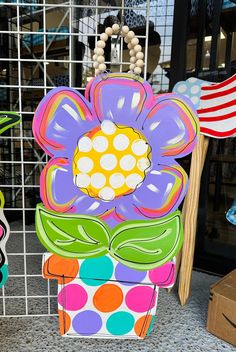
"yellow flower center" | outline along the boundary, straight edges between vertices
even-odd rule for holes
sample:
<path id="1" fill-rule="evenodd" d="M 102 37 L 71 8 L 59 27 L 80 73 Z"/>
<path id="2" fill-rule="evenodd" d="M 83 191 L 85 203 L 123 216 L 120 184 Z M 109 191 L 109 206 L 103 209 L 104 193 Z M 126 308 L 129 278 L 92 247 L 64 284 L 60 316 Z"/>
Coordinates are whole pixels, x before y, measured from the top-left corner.
<path id="1" fill-rule="evenodd" d="M 101 199 L 105 201 L 110 201 L 117 197 L 127 194 L 132 193 L 145 178 L 145 173 L 151 164 L 149 159 L 151 148 L 142 134 L 130 127 L 119 125 L 115 125 L 112 121 L 104 120 L 100 126 L 84 135 L 78 140 L 78 144 L 74 153 L 73 166 L 74 183 L 78 187 L 85 193 L 92 197 Z"/>

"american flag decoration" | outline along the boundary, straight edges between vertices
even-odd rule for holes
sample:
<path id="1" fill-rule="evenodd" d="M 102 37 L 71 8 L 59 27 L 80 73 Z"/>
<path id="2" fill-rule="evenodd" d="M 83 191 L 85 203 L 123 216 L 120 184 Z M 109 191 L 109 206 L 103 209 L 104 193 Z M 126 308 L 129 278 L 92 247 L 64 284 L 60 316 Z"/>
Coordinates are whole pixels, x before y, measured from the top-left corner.
<path id="1" fill-rule="evenodd" d="M 188 97 L 189 97 L 197 110 L 200 122 L 200 130 L 201 134 L 215 138 L 221 138 L 236 137 L 236 74 L 221 83 L 213 83 L 205 81 L 192 77 L 185 81 L 179 82 L 175 85 L 173 91 L 183 94 Z"/>

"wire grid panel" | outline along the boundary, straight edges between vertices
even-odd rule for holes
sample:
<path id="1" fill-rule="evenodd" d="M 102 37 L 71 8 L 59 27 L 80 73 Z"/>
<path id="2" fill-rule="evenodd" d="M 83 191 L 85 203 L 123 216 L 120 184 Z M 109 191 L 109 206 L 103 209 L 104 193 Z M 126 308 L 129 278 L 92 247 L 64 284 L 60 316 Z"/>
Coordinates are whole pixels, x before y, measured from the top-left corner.
<path id="1" fill-rule="evenodd" d="M 0 315 L 5 317 L 16 316 L 57 315 L 57 282 L 41 278 L 41 270 L 42 254 L 46 251 L 38 240 L 35 230 L 34 217 L 36 204 L 40 202 L 39 189 L 39 176 L 48 158 L 34 140 L 32 133 L 32 118 L 37 105 L 46 93 L 55 86 L 69 86 L 83 92 L 87 83 L 94 75 L 92 64 L 93 48 L 98 35 L 105 24 L 123 19 L 133 30 L 142 27 L 137 36 L 143 41 L 145 49 L 145 75 L 153 85 L 154 91 L 168 90 L 168 80 L 161 64 L 170 61 L 170 52 L 172 29 L 174 0 L 117 0 L 109 1 L 103 0 L 63 1 L 43 0 L 39 1 L 15 0 L 7 2 L 0 1 L 0 18 L 1 22 L 0 39 L 0 102 L 1 110 L 19 112 L 23 122 L 1 137 L 0 187 L 5 197 L 5 213 L 11 228 L 11 232 L 7 247 L 9 267 L 9 278 L 5 286 L 0 291 Z M 119 45 L 120 53 L 119 62 L 110 68 L 115 71 L 122 71 L 128 68 L 122 41 Z M 149 41 L 153 34 L 159 34 L 161 42 L 160 58 L 149 58 L 152 47 L 158 43 Z"/>

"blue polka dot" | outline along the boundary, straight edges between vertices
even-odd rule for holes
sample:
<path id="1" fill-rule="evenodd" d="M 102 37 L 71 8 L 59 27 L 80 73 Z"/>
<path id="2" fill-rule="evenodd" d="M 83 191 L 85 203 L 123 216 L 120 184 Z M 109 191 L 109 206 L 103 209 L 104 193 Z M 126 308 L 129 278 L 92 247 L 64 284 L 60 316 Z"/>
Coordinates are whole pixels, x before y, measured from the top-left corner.
<path id="1" fill-rule="evenodd" d="M 80 273 L 80 279 L 86 284 L 90 286 L 98 286 L 103 284 L 108 281 L 111 277 L 113 273 L 113 264 L 111 260 L 106 256 L 102 256 L 104 257 L 94 258 L 85 259 L 81 265 L 79 275 Z"/>
<path id="2" fill-rule="evenodd" d="M 149 327 L 148 329 L 147 336 L 150 335 L 151 331 L 152 332 L 155 319 L 155 316 L 153 316 Z"/>
<path id="3" fill-rule="evenodd" d="M 113 335 L 123 335 L 128 333 L 133 329 L 135 321 L 133 315 L 127 312 L 119 312 L 112 314 L 108 319 L 106 325 L 108 332 Z"/>

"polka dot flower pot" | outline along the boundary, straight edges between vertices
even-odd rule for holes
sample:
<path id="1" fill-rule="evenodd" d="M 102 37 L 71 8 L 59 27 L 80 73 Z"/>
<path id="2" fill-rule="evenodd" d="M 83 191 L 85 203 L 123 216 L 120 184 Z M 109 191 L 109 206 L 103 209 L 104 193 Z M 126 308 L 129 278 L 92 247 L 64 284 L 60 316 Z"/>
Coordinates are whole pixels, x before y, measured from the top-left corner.
<path id="1" fill-rule="evenodd" d="M 58 279 L 58 309 L 61 335 L 69 337 L 120 338 L 142 339 L 151 332 L 156 312 L 159 287 L 169 287 L 173 286 L 175 278 L 175 262 L 171 261 L 158 268 L 148 271 L 138 271 L 130 268 L 116 261 L 108 255 L 84 260 L 62 258 L 54 254 L 46 253 L 43 258 L 43 275 L 45 279 Z"/>

